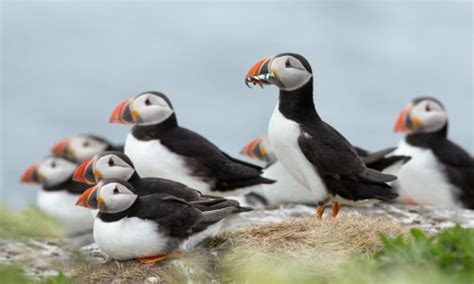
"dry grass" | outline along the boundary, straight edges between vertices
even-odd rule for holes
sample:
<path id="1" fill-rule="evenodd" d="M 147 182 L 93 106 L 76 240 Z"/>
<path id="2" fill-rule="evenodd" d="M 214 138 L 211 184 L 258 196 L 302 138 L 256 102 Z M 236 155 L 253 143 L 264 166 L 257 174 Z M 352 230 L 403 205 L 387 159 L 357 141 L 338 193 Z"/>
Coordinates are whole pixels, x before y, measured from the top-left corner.
<path id="1" fill-rule="evenodd" d="M 328 218 L 321 220 L 317 220 L 313 217 L 307 217 L 291 219 L 280 223 L 257 226 L 245 229 L 233 231 L 225 231 L 217 238 L 223 240 L 223 245 L 227 244 L 234 248 L 239 248 L 236 253 L 228 255 L 227 260 L 231 266 L 241 266 L 250 262 L 259 263 L 277 262 L 282 259 L 282 264 L 287 265 L 293 264 L 299 266 L 303 263 L 312 266 L 316 264 L 323 270 L 331 271 L 346 261 L 355 253 L 368 257 L 381 249 L 380 233 L 388 236 L 407 235 L 406 229 L 384 218 L 370 218 L 356 214 L 352 214 L 338 217 L 337 219 Z"/>
<path id="2" fill-rule="evenodd" d="M 280 223 L 254 226 L 244 229 L 224 231 L 215 238 L 205 243 L 201 247 L 179 259 L 154 265 L 146 265 L 133 261 L 121 262 L 113 261 L 103 265 L 93 265 L 83 262 L 70 270 L 73 278 L 82 283 L 133 283 L 142 282 L 150 277 L 155 277 L 159 282 L 174 283 L 188 282 L 190 278 L 197 283 L 207 283 L 211 281 L 225 282 L 237 279 L 242 279 L 242 275 L 248 275 L 254 279 L 258 279 L 260 269 L 265 269 L 269 266 L 274 273 L 289 271 L 308 271 L 317 270 L 324 273 L 332 273 L 344 263 L 356 252 L 368 257 L 382 248 L 380 240 L 380 233 L 389 236 L 403 235 L 407 233 L 406 229 L 393 223 L 387 219 L 380 218 L 376 219 L 356 214 L 340 216 L 336 219 L 329 218 L 321 220 L 316 220 L 312 217 L 306 217 L 290 219 Z"/>

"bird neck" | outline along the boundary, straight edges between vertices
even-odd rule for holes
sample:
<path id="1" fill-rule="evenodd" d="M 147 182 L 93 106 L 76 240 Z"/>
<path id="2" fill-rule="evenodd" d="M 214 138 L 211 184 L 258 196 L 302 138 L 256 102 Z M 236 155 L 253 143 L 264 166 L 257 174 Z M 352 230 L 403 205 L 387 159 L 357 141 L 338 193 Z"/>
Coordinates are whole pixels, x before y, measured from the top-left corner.
<path id="1" fill-rule="evenodd" d="M 433 132 L 423 133 L 416 133 L 410 134 L 406 136 L 406 141 L 410 144 L 416 146 L 422 147 L 429 148 L 441 140 L 443 140 L 447 138 L 448 130 L 448 122 L 444 127 L 439 130 Z"/>
<path id="2" fill-rule="evenodd" d="M 99 210 L 97 217 L 104 222 L 113 222 L 122 219 L 131 215 L 138 209 L 139 204 L 140 202 L 138 197 L 133 204 L 131 206 L 124 210 L 119 212 L 113 213 L 102 212 Z"/>
<path id="3" fill-rule="evenodd" d="M 137 181 L 141 179 L 136 170 L 135 170 L 133 175 L 128 179 L 128 182 L 132 182 L 130 183 Z"/>
<path id="4" fill-rule="evenodd" d="M 136 125 L 132 128 L 132 132 L 134 136 L 143 140 L 152 140 L 160 137 L 164 133 L 168 131 L 177 127 L 178 125 L 176 116 L 173 113 L 169 118 L 157 124 L 149 125 Z"/>
<path id="5" fill-rule="evenodd" d="M 290 91 L 280 90 L 279 99 L 279 103 L 278 108 L 281 113 L 287 118 L 299 122 L 303 122 L 307 120 L 321 120 L 315 108 L 313 97 L 313 79 L 311 78 L 304 86 L 298 89 Z"/>

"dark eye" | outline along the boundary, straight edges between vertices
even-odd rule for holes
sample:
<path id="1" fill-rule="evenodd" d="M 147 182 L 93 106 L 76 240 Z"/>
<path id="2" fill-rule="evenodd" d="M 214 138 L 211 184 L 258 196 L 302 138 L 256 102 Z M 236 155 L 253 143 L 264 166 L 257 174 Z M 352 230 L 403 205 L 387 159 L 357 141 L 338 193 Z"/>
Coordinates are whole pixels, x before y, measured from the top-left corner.
<path id="1" fill-rule="evenodd" d="M 119 192 L 119 190 L 116 186 L 113 191 L 113 194 L 118 194 Z"/>
<path id="2" fill-rule="evenodd" d="M 291 67 L 291 64 L 290 59 L 287 59 L 285 63 L 285 68 L 287 68 Z"/>
<path id="3" fill-rule="evenodd" d="M 145 105 L 149 106 L 150 104 L 151 106 L 151 102 L 149 98 L 148 97 L 145 101 Z"/>
<path id="4" fill-rule="evenodd" d="M 111 157 L 108 162 L 108 165 L 111 167 L 115 166 L 115 163 Z"/>
<path id="5" fill-rule="evenodd" d="M 425 109 L 428 113 L 429 112 L 432 110 L 430 106 L 430 105 L 427 104 L 425 107 Z"/>
<path id="6" fill-rule="evenodd" d="M 57 166 L 56 162 L 53 161 L 51 164 L 51 167 L 54 168 Z"/>
<path id="7" fill-rule="evenodd" d="M 90 145 L 89 141 L 85 141 L 84 143 L 83 141 L 83 146 L 86 147 L 90 146 Z"/>

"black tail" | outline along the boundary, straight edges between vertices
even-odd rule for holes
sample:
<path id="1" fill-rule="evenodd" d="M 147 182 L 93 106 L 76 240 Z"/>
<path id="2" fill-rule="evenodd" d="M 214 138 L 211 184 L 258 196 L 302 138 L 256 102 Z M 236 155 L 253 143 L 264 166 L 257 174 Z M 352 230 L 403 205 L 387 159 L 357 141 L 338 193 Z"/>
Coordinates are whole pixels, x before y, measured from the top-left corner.
<path id="1" fill-rule="evenodd" d="M 277 181 L 269 179 L 268 179 L 261 176 L 257 176 L 255 177 L 248 178 L 242 179 L 235 179 L 219 180 L 217 181 L 215 187 L 211 190 L 218 191 L 222 191 L 222 192 L 235 190 L 241 188 L 248 187 L 260 184 L 271 184 Z"/>
<path id="2" fill-rule="evenodd" d="M 396 156 L 392 156 L 385 158 L 380 159 L 374 162 L 367 166 L 378 171 L 382 171 L 392 165 L 398 163 L 404 164 L 410 160 L 411 158 L 410 156 L 394 155 Z"/>
<path id="3" fill-rule="evenodd" d="M 356 201 L 370 199 L 377 199 L 383 201 L 388 201 L 397 198 L 398 194 L 392 189 L 390 185 L 383 183 L 366 183 L 358 182 L 350 180 L 336 180 L 332 186 L 332 192 L 340 196 L 345 199 Z"/>

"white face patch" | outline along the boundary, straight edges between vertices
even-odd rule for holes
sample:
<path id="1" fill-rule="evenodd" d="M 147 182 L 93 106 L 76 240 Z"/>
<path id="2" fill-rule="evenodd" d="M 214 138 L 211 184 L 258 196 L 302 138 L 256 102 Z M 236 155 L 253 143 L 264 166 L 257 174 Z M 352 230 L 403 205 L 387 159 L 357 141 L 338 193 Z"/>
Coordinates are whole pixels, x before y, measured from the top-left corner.
<path id="1" fill-rule="evenodd" d="M 87 160 L 100 153 L 104 151 L 108 148 L 108 145 L 102 141 L 97 140 L 90 136 L 84 136 L 80 135 L 80 136 L 71 137 L 69 146 L 73 153 L 74 158 L 79 162 Z"/>
<path id="2" fill-rule="evenodd" d="M 99 172 L 102 177 L 102 179 L 115 178 L 126 180 L 130 179 L 130 177 L 134 174 L 135 170 L 134 168 L 119 157 L 113 154 L 108 154 L 98 158 L 94 165 L 94 171 Z"/>
<path id="3" fill-rule="evenodd" d="M 138 96 L 134 99 L 131 107 L 132 111 L 136 112 L 139 116 L 136 120 L 135 124 L 140 125 L 151 125 L 158 124 L 164 121 L 171 116 L 174 112 L 170 105 L 161 97 L 151 93 L 146 93 Z"/>
<path id="4" fill-rule="evenodd" d="M 430 99 L 426 99 L 419 102 L 411 109 L 410 114 L 411 119 L 420 119 L 421 125 L 416 128 L 415 132 L 421 133 L 434 132 L 441 129 L 446 125 L 447 121 L 447 114 L 443 107 L 436 102 Z"/>
<path id="5" fill-rule="evenodd" d="M 48 157 L 42 161 L 38 167 L 38 173 L 42 175 L 44 178 L 43 184 L 47 186 L 54 186 L 62 183 L 70 179 L 76 167 L 75 164 L 62 158 L 56 157 Z"/>
<path id="6" fill-rule="evenodd" d="M 312 78 L 312 74 L 308 71 L 298 59 L 292 56 L 287 55 L 275 58 L 271 61 L 270 71 L 275 73 L 275 74 L 283 86 L 279 86 L 281 90 L 290 91 L 298 89 L 302 87 Z"/>
<path id="7" fill-rule="evenodd" d="M 127 209 L 134 203 L 138 196 L 129 189 L 124 185 L 120 183 L 116 182 L 112 182 L 99 186 L 99 191 L 97 196 L 103 198 L 103 203 L 99 205 L 99 210 L 103 212 L 110 213 L 115 213 L 123 211 Z"/>

